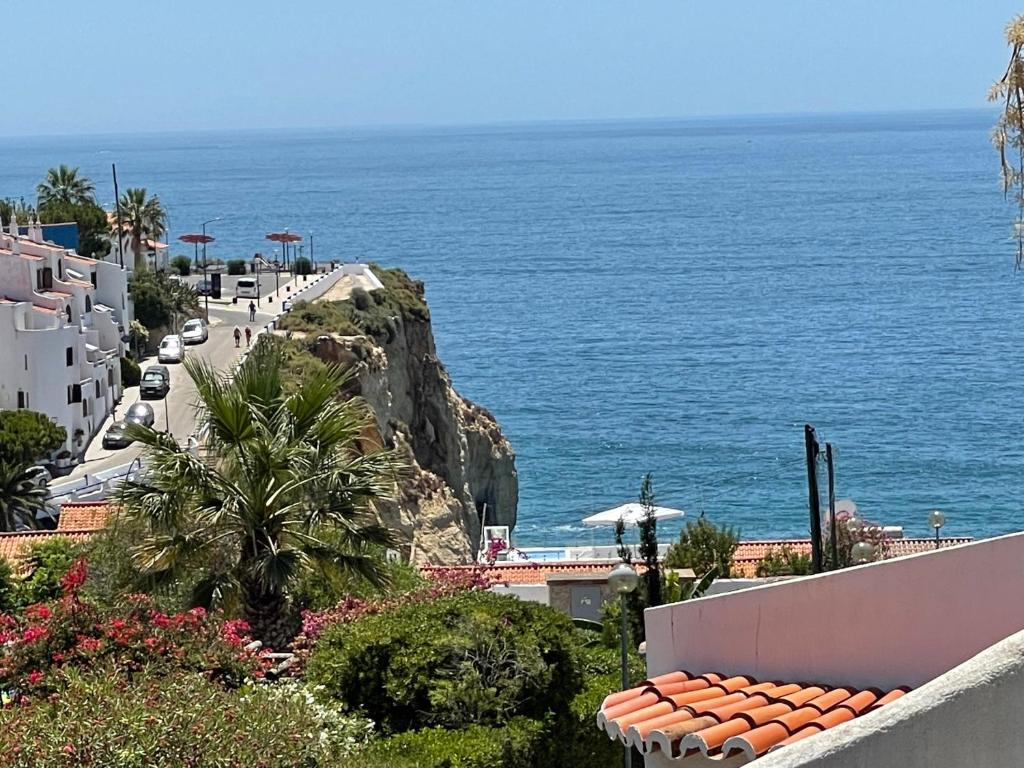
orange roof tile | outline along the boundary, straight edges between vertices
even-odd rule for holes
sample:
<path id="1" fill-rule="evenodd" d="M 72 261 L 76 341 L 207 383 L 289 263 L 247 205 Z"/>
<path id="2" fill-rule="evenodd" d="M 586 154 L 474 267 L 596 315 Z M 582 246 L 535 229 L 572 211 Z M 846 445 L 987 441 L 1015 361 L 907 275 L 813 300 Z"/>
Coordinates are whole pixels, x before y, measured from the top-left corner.
<path id="1" fill-rule="evenodd" d="M 481 566 L 474 565 L 456 566 L 452 568 L 470 570 L 479 569 L 496 584 L 545 584 L 549 576 L 562 575 L 584 576 L 606 576 L 618 561 L 592 560 L 588 561 L 545 562 L 503 563 Z M 424 566 L 420 569 L 428 573 L 436 566 Z M 640 571 L 644 567 L 639 564 L 634 564 Z M 451 568 L 442 568 L 443 571 Z"/>
<path id="2" fill-rule="evenodd" d="M 687 757 L 699 754 L 706 758 L 734 757 L 744 762 L 754 760 L 768 752 L 820 732 L 882 706 L 902 696 L 908 689 L 900 688 L 886 692 L 820 685 L 772 682 L 759 683 L 747 676 L 724 677 L 714 673 L 696 676 L 680 671 L 652 678 L 629 690 L 608 695 L 597 714 L 597 725 L 611 737 L 648 754 L 658 751 L 684 765 Z"/>
<path id="3" fill-rule="evenodd" d="M 70 502 L 62 504 L 58 521 L 58 531 L 72 530 L 77 531 L 94 531 L 102 529 L 105 525 L 111 513 L 110 504 L 106 501 L 98 502 Z"/>
<path id="4" fill-rule="evenodd" d="M 67 538 L 76 543 L 85 543 L 94 531 L 85 531 L 65 530 L 63 531 L 29 531 L 0 533 L 0 559 L 5 559 L 16 565 L 21 559 L 27 555 L 30 548 L 35 544 L 57 537 Z"/>
<path id="5" fill-rule="evenodd" d="M 791 539 L 789 540 L 756 540 L 741 542 L 735 551 L 731 573 L 732 577 L 752 578 L 756 577 L 756 568 L 768 553 L 787 547 L 796 554 L 811 554 L 811 544 L 809 539 Z M 931 538 L 892 538 L 887 540 L 888 558 L 899 557 L 929 551 L 935 548 L 935 540 Z M 961 545 L 973 541 L 970 537 L 940 539 L 940 547 L 944 548 Z"/>

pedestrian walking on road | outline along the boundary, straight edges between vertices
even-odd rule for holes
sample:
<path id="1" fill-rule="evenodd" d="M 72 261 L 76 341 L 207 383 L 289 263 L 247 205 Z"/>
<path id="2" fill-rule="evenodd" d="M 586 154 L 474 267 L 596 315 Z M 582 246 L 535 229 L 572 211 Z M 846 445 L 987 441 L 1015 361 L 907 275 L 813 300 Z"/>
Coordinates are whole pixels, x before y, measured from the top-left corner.
<path id="1" fill-rule="evenodd" d="M 251 334 L 252 336 L 251 330 L 247 325 L 245 328 L 245 334 L 247 347 L 249 347 L 251 343 Z"/>
<path id="2" fill-rule="evenodd" d="M 253 301 L 251 301 L 248 308 L 249 312 L 249 321 L 254 323 L 256 312 L 256 307 Z"/>
<path id="3" fill-rule="evenodd" d="M 235 347 L 238 348 L 240 345 L 241 336 L 241 332 L 238 326 L 234 326 L 233 335 L 235 343 Z"/>

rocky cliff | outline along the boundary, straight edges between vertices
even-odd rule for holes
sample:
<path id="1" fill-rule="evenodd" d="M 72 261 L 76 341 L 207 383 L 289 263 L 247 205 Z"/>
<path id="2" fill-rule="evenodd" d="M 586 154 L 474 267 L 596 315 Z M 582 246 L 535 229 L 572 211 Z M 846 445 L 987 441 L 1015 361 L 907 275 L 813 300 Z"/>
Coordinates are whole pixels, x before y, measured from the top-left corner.
<path id="1" fill-rule="evenodd" d="M 473 561 L 480 541 L 481 524 L 515 526 L 518 497 L 518 484 L 514 452 L 494 417 L 485 409 L 459 395 L 437 354 L 422 283 L 411 280 L 401 271 L 374 269 L 386 287 L 371 294 L 357 288 L 347 301 L 322 302 L 293 310 L 290 326 L 305 335 L 306 348 L 320 360 L 347 365 L 354 371 L 354 393 L 363 397 L 374 412 L 382 441 L 405 452 L 412 471 L 401 483 L 399 501 L 381 506 L 382 519 L 403 537 L 410 559 L 416 563 L 453 564 Z"/>

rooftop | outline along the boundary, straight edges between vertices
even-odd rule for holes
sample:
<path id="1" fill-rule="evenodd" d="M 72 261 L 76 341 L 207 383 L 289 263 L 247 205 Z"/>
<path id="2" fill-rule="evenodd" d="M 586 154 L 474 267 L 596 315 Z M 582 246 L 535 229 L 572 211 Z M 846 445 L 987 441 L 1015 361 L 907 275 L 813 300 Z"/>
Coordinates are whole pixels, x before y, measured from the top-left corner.
<path id="1" fill-rule="evenodd" d="M 755 577 L 758 564 L 771 552 L 787 547 L 796 554 L 811 555 L 811 546 L 810 539 L 780 539 L 776 540 L 756 540 L 740 542 L 734 554 L 732 569 L 732 575 L 736 577 L 751 578 Z M 933 551 L 936 547 L 934 538 L 889 538 L 887 542 L 888 551 L 887 559 L 925 552 Z M 969 537 L 939 539 L 940 548 L 946 548 L 968 543 L 974 540 Z"/>
<path id="2" fill-rule="evenodd" d="M 612 694 L 605 699 L 597 716 L 597 725 L 610 736 L 649 755 L 658 752 L 675 763 L 685 767 L 709 759 L 733 758 L 732 764 L 744 763 L 875 710 L 902 696 L 908 689 L 903 687 L 886 691 L 803 683 L 759 682 L 748 676 L 725 677 L 715 673 L 699 675 L 678 671 L 652 678 L 635 688 Z"/>
<path id="3" fill-rule="evenodd" d="M 52 531 L 25 531 L 0 533 L 0 558 L 16 563 L 27 555 L 32 545 L 56 538 L 66 538 L 76 543 L 85 543 L 93 533 L 103 528 L 112 511 L 108 502 L 69 502 L 62 505 L 57 529 Z"/>

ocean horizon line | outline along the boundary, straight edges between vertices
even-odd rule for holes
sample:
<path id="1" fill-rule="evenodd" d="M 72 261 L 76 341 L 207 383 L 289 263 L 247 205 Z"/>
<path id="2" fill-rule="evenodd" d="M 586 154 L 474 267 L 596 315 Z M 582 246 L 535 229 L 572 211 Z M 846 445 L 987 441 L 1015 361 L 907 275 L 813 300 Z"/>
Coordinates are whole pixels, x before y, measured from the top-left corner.
<path id="1" fill-rule="evenodd" d="M 988 116 L 993 119 L 1000 111 L 994 106 L 942 107 L 905 110 L 882 109 L 876 110 L 836 110 L 789 112 L 760 112 L 729 114 L 701 114 L 678 116 L 563 118 L 485 121 L 460 123 L 448 122 L 424 123 L 373 123 L 342 125 L 308 125 L 253 127 L 188 128 L 164 130 L 56 132 L 52 133 L 14 134 L 0 133 L 0 139 L 7 141 L 44 142 L 64 139 L 177 138 L 188 136 L 275 136 L 360 134 L 473 133 L 490 133 L 511 130 L 626 126 L 648 124 L 714 126 L 730 121 L 752 124 L 773 124 L 788 121 L 802 122 L 890 118 L 922 116 Z"/>

